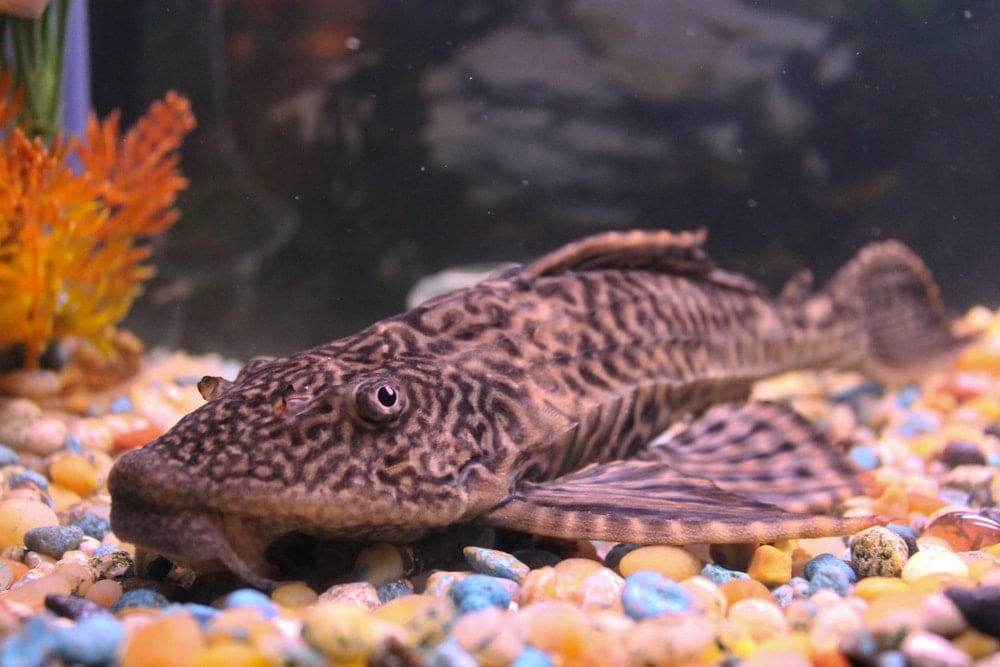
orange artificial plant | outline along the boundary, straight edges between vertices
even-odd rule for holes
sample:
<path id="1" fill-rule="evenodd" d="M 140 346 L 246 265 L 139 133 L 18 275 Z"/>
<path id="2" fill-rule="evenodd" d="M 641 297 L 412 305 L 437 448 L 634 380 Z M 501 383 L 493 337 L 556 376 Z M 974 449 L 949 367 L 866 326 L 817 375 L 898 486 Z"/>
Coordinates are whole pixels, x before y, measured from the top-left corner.
<path id="1" fill-rule="evenodd" d="M 196 125 L 187 100 L 173 92 L 152 105 L 148 113 L 121 137 L 117 113 L 102 121 L 91 115 L 85 141 L 58 136 L 49 145 L 40 138 L 28 136 L 15 122 L 24 95 L 12 90 L 9 73 L 0 76 L 0 302 L 0 350 L 23 345 L 27 368 L 37 368 L 42 354 L 52 342 L 77 335 L 107 350 L 116 324 L 122 320 L 154 269 L 148 264 L 151 237 L 169 227 L 179 215 L 173 205 L 178 194 L 188 183 L 180 174 L 178 150 L 184 136 Z"/>

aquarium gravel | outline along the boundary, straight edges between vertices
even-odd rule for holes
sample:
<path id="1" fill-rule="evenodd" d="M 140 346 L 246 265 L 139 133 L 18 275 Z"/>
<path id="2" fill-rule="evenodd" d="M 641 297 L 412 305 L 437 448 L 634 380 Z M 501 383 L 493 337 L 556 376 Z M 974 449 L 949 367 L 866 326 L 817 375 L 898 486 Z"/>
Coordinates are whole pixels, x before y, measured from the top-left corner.
<path id="1" fill-rule="evenodd" d="M 870 483 L 871 492 L 845 502 L 844 514 L 878 513 L 893 521 L 847 537 L 789 541 L 754 547 L 728 545 L 650 546 L 580 543 L 557 554 L 542 545 L 515 553 L 470 544 L 464 551 L 468 569 L 404 575 L 404 553 L 394 545 L 377 544 L 359 553 L 350 578 L 321 591 L 292 581 L 267 594 L 245 588 L 214 593 L 196 602 L 194 574 L 181 584 L 136 578 L 132 550 L 108 531 L 107 473 L 116 455 L 148 441 L 201 402 L 192 382 L 203 374 L 233 376 L 235 366 L 220 359 L 160 353 L 149 355 L 142 375 L 116 395 L 96 397 L 84 416 L 53 410 L 26 398 L 0 398 L 0 663 L 6 667 L 79 664 L 238 666 L 293 665 L 484 665 L 524 667 L 706 664 L 817 665 L 1000 666 L 1000 314 L 976 307 L 959 324 L 985 333 L 946 370 L 927 377 L 921 384 L 888 391 L 855 372 L 792 373 L 758 384 L 754 397 L 788 401 L 844 447 Z"/>

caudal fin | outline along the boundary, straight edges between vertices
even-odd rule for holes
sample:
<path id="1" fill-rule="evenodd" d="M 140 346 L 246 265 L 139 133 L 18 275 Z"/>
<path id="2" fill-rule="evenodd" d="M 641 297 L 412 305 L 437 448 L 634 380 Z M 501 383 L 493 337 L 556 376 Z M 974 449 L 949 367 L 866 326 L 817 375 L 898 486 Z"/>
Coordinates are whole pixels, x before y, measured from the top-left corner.
<path id="1" fill-rule="evenodd" d="M 952 332 L 938 288 L 924 262 L 901 242 L 887 241 L 865 246 L 857 256 L 839 271 L 830 282 L 828 293 L 837 302 L 851 305 L 857 309 L 863 323 L 865 346 L 863 368 L 882 379 L 894 383 L 907 381 L 947 363 L 970 338 Z"/>

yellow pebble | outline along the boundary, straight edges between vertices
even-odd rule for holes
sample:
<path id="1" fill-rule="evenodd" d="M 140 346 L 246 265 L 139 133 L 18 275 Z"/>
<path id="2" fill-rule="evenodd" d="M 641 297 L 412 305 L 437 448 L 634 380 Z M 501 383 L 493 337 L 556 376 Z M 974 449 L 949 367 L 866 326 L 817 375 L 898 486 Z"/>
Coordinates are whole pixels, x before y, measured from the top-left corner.
<path id="1" fill-rule="evenodd" d="M 190 663 L 190 667 L 268 667 L 272 664 L 267 658 L 254 648 L 248 645 L 232 641 L 226 641 L 211 646 L 194 657 Z"/>
<path id="2" fill-rule="evenodd" d="M 956 637 L 952 638 L 951 640 L 955 647 L 963 651 L 975 660 L 994 655 L 1000 652 L 1000 643 L 997 639 L 979 632 L 973 629 L 969 629 L 964 631 Z"/>
<path id="3" fill-rule="evenodd" d="M 901 576 L 904 581 L 911 583 L 930 575 L 965 578 L 968 573 L 968 566 L 953 552 L 933 549 L 919 551 L 911 556 L 904 567 Z"/>
<path id="4" fill-rule="evenodd" d="M 586 651 L 588 640 L 596 634 L 588 624 L 585 613 L 570 602 L 540 602 L 521 610 L 513 619 L 515 623 L 521 630 L 527 643 L 544 651 L 561 657 L 565 664 L 579 664 L 578 658 Z"/>
<path id="5" fill-rule="evenodd" d="M 0 503 L 0 549 L 10 546 L 22 546 L 24 535 L 28 530 L 43 526 L 55 526 L 60 524 L 56 513 L 42 502 L 20 498 L 11 498 Z"/>
<path id="6" fill-rule="evenodd" d="M 201 634 L 197 621 L 187 613 L 176 613 L 166 616 L 159 617 L 151 622 L 136 629 L 126 639 L 122 649 L 120 663 L 121 667 L 187 667 L 205 647 L 205 641 Z"/>
<path id="7" fill-rule="evenodd" d="M 405 595 L 389 601 L 371 613 L 373 618 L 402 630 L 405 634 L 407 644 L 426 646 L 435 645 L 444 639 L 447 627 L 451 624 L 455 614 L 454 607 L 442 597 L 430 595 Z"/>
<path id="8" fill-rule="evenodd" d="M 756 598 L 770 601 L 773 604 L 777 604 L 768 588 L 758 581 L 750 579 L 733 579 L 720 585 L 720 589 L 726 598 L 730 606 L 743 599 L 750 598 Z"/>
<path id="9" fill-rule="evenodd" d="M 53 483 L 48 488 L 48 493 L 54 504 L 56 512 L 63 512 L 69 509 L 73 505 L 82 501 L 81 497 L 73 491 Z"/>
<path id="10" fill-rule="evenodd" d="M 363 664 L 367 661 L 383 636 L 382 627 L 366 612 L 352 605 L 333 602 L 311 607 L 307 613 L 302 630 L 302 636 L 305 641 L 319 650 L 329 659 L 336 662 L 359 662 Z"/>
<path id="11" fill-rule="evenodd" d="M 885 595 L 909 591 L 911 588 L 910 584 L 900 579 L 893 577 L 886 577 L 876 576 L 862 579 L 857 583 L 854 589 L 853 594 L 858 597 L 870 602 Z"/>
<path id="12" fill-rule="evenodd" d="M 622 558 L 619 564 L 619 571 L 623 577 L 627 577 L 636 572 L 643 570 L 649 570 L 657 572 L 677 582 L 699 574 L 703 567 L 701 561 L 695 556 L 681 547 L 661 545 L 642 547 L 631 551 Z"/>
<path id="13" fill-rule="evenodd" d="M 738 626 L 745 630 L 755 642 L 782 636 L 788 633 L 788 626 L 781 609 L 766 600 L 753 598 L 747 598 L 738 601 L 731 605 L 727 613 L 727 618 Z"/>
<path id="14" fill-rule="evenodd" d="M 96 472 L 87 460 L 78 455 L 66 453 L 58 456 L 53 460 L 50 466 L 50 476 L 53 482 L 76 493 L 83 498 L 92 494 L 97 489 L 98 481 Z"/>
<path id="15" fill-rule="evenodd" d="M 485 667 L 506 667 L 514 661 L 525 646 L 520 629 L 507 622 L 506 612 L 494 607 L 464 614 L 455 623 L 449 633 L 449 637 L 474 657 L 478 665 Z"/>
<path id="16" fill-rule="evenodd" d="M 987 560 L 976 560 L 969 565 L 968 576 L 970 580 L 980 583 L 994 572 L 1000 572 L 1000 567 L 994 562 Z"/>
<path id="17" fill-rule="evenodd" d="M 747 571 L 750 577 L 768 586 L 775 586 L 788 583 L 791 579 L 792 565 L 791 555 L 769 545 L 761 545 L 754 552 Z"/>
<path id="18" fill-rule="evenodd" d="M 299 582 L 294 582 L 278 586 L 271 594 L 272 601 L 281 606 L 291 608 L 305 607 L 315 603 L 318 599 L 318 594 L 312 589 L 303 583 Z"/>

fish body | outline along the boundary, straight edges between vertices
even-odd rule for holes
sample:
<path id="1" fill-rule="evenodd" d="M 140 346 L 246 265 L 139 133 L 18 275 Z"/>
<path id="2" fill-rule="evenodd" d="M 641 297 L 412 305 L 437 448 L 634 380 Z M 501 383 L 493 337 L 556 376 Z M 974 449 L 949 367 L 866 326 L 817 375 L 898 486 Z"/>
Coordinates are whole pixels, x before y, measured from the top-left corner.
<path id="1" fill-rule="evenodd" d="M 361 332 L 294 355 L 249 363 L 232 382 L 206 377 L 199 386 L 208 401 L 151 444 L 120 457 L 110 474 L 113 531 L 122 539 L 189 563 L 217 558 L 253 584 L 269 586 L 272 570 L 263 553 L 270 542 L 291 531 L 338 539 L 409 541 L 443 526 L 473 522 L 563 537 L 673 543 L 766 541 L 787 537 L 851 532 L 876 522 L 873 518 L 842 519 L 816 514 L 861 488 L 851 469 L 809 423 L 777 405 L 734 406 L 758 379 L 793 369 L 860 366 L 885 377 L 904 377 L 952 354 L 963 342 L 949 332 L 937 291 L 922 263 L 902 245 L 891 242 L 867 247 L 819 293 L 793 288 L 774 300 L 747 279 L 718 270 L 703 252 L 704 232 L 636 232 L 596 235 L 370 326 Z M 679 420 L 721 404 L 689 430 L 697 435 L 664 448 L 648 449 L 651 438 Z"/>

